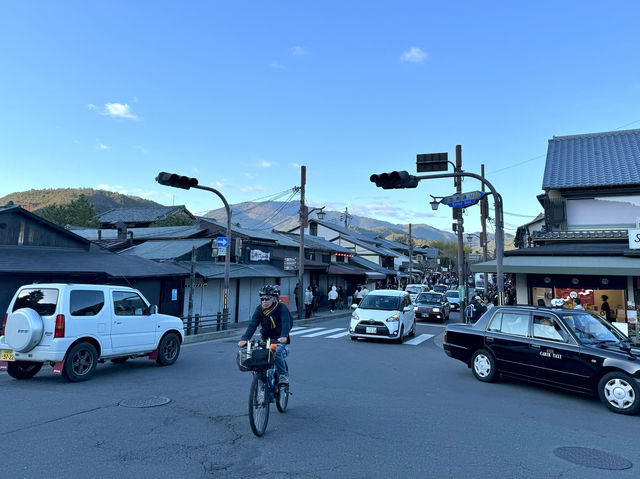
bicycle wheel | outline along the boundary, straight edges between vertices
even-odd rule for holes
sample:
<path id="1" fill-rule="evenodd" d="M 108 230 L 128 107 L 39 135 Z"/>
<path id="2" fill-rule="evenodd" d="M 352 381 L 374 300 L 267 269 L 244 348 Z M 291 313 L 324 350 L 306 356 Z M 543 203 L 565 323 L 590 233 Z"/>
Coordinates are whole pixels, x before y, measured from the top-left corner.
<path id="1" fill-rule="evenodd" d="M 269 394 L 268 385 L 264 371 L 254 373 L 250 391 L 248 408 L 249 412 L 249 420 L 252 431 L 255 435 L 259 437 L 263 435 L 267 427 L 269 415 Z"/>
<path id="2" fill-rule="evenodd" d="M 289 384 L 285 385 L 277 385 L 277 391 L 276 404 L 277 408 L 280 413 L 284 413 L 287 409 L 289 396 Z M 286 367 L 288 372 L 288 366 L 285 360 Z"/>

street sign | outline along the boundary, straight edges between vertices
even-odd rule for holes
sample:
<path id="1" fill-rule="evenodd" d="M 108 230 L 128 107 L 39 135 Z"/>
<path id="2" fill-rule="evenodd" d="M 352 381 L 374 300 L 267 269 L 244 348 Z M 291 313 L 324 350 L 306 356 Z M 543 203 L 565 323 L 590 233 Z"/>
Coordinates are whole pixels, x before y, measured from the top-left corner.
<path id="1" fill-rule="evenodd" d="M 226 248 L 228 245 L 228 238 L 226 237 L 217 237 L 217 247 L 220 248 Z"/>
<path id="2" fill-rule="evenodd" d="M 629 248 L 632 249 L 640 249 L 640 229 L 629 229 L 628 232 L 629 244 Z"/>
<path id="3" fill-rule="evenodd" d="M 446 197 L 441 200 L 440 203 L 456 208 L 462 208 L 473 205 L 479 202 L 487 193 L 480 191 L 473 191 L 471 192 L 458 194 Z"/>
<path id="4" fill-rule="evenodd" d="M 217 248 L 217 252 L 218 256 L 226 256 L 226 247 L 218 246 Z"/>
<path id="5" fill-rule="evenodd" d="M 296 270 L 297 266 L 298 258 L 292 257 L 285 257 L 284 260 L 284 270 Z"/>

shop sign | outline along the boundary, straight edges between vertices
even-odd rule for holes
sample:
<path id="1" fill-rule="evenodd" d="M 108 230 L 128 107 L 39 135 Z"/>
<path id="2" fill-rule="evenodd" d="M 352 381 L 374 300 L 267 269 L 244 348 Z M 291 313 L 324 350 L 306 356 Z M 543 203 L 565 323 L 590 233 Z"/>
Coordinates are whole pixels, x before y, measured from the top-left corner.
<path id="1" fill-rule="evenodd" d="M 629 238 L 629 248 L 632 249 L 640 249 L 640 229 L 630 229 L 628 230 Z"/>
<path id="2" fill-rule="evenodd" d="M 292 257 L 285 257 L 284 260 L 284 270 L 296 270 L 297 268 L 297 262 L 298 258 Z"/>
<path id="3" fill-rule="evenodd" d="M 270 261 L 270 252 L 264 252 L 260 250 L 255 249 L 250 251 L 250 260 L 253 261 Z"/>

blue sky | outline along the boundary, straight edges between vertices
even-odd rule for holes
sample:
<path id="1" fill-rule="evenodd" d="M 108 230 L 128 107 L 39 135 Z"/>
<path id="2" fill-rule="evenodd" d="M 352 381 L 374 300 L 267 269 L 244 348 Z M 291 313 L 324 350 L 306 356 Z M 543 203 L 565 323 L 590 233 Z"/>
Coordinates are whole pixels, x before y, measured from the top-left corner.
<path id="1" fill-rule="evenodd" d="M 0 43 L 2 63 L 0 78 L 0 195 L 36 188 L 99 187 L 152 199 L 164 204 L 184 204 L 195 213 L 221 207 L 220 199 L 204 191 L 183 191 L 158 185 L 153 178 L 162 170 L 198 177 L 201 183 L 219 188 L 231 204 L 270 196 L 300 184 L 300 165 L 307 165 L 307 203 L 400 223 L 424 223 L 450 231 L 452 220 L 448 206 L 432 213 L 429 194 L 443 196 L 454 193 L 452 179 L 423 181 L 416 190 L 380 190 L 368 181 L 371 174 L 397 169 L 415 172 L 415 154 L 447 151 L 454 161 L 456 144 L 462 144 L 464 170 L 478 173 L 484 162 L 487 176 L 504 198 L 506 231 L 511 232 L 541 211 L 535 195 L 540 194 L 548 139 L 555 136 L 638 128 L 640 9 L 637 0 L 597 1 L 367 1 L 226 1 L 3 2 L 0 6 Z M 479 230 L 479 207 L 467 209 L 467 229 Z M 479 190 L 477 181 L 465 180 L 463 191 Z"/>

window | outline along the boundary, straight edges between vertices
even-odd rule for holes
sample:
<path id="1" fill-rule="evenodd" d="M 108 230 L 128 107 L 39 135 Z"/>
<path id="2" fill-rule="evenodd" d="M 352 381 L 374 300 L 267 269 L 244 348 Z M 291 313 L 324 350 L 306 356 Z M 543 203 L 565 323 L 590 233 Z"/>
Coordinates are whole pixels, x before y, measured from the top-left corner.
<path id="1" fill-rule="evenodd" d="M 493 318 L 489 326 L 489 331 L 499 332 L 507 334 L 511 334 L 521 336 L 527 336 L 528 332 L 529 313 L 506 312 L 498 312 Z"/>
<path id="2" fill-rule="evenodd" d="M 555 319 L 549 316 L 534 314 L 533 321 L 533 334 L 535 338 L 556 341 L 566 342 L 568 335 L 555 320 Z"/>
<path id="3" fill-rule="evenodd" d="M 54 314 L 57 306 L 58 295 L 59 291 L 57 289 L 41 288 L 28 288 L 21 291 L 13 306 L 13 311 L 23 308 L 29 308 L 33 309 L 41 316 L 50 316 Z"/>
<path id="4" fill-rule="evenodd" d="M 114 309 L 115 315 L 122 316 L 141 316 L 148 315 L 148 306 L 137 293 L 132 292 L 114 291 L 113 294 Z"/>
<path id="5" fill-rule="evenodd" d="M 104 294 L 102 291 L 82 290 L 75 290 L 70 292 L 70 314 L 73 316 L 95 316 L 101 311 L 104 305 Z"/>

